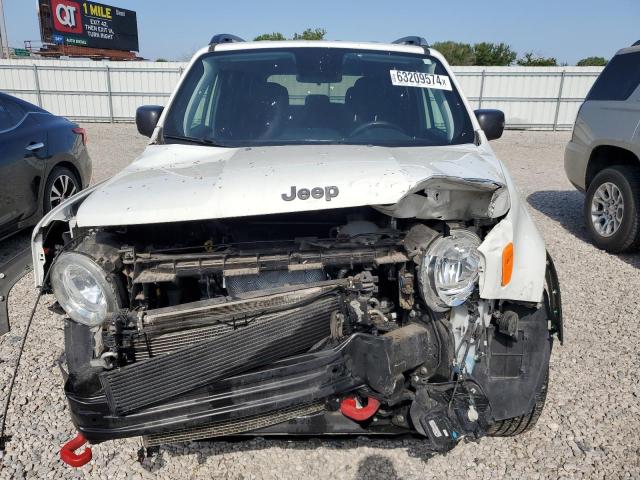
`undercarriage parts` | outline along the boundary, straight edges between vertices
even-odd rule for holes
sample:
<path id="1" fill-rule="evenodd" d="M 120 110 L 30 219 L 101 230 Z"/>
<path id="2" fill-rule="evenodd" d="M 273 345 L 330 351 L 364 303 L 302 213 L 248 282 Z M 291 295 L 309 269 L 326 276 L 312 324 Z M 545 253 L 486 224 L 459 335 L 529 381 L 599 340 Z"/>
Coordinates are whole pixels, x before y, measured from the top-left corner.
<path id="1" fill-rule="evenodd" d="M 151 447 L 173 443 L 206 439 L 243 433 L 256 430 L 312 414 L 324 410 L 324 403 L 314 403 L 312 404 L 285 408 L 272 413 L 247 417 L 229 421 L 223 421 L 210 424 L 191 429 L 183 429 L 164 434 L 157 434 L 149 435 L 144 437 L 144 443 L 146 447 Z"/>

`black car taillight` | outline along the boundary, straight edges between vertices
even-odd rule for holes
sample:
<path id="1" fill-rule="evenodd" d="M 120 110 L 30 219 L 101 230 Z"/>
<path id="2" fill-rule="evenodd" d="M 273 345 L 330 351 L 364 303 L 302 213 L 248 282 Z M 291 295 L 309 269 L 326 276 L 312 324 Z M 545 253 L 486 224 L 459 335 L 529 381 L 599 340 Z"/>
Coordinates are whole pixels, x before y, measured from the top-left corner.
<path id="1" fill-rule="evenodd" d="M 82 141 L 83 145 L 85 145 L 86 147 L 87 141 L 87 133 L 85 129 L 78 127 L 72 129 L 73 133 L 74 133 L 81 136 Z"/>

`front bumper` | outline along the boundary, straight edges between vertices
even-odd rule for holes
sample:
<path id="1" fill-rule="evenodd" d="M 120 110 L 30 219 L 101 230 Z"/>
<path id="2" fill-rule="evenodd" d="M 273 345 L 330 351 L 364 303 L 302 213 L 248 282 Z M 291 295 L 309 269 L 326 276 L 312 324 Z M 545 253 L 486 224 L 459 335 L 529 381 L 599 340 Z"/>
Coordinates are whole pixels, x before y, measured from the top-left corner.
<path id="1" fill-rule="evenodd" d="M 74 390 L 73 382 L 67 378 L 65 389 L 73 422 L 86 439 L 94 443 L 116 438 L 164 434 L 244 418 L 254 418 L 297 406 L 325 402 L 333 396 L 343 394 L 366 385 L 376 390 L 372 395 L 392 396 L 400 385 L 396 382 L 404 369 L 413 368 L 422 363 L 424 351 L 415 343 L 435 345 L 428 328 L 411 324 L 398 330 L 406 330 L 392 337 L 354 334 L 332 348 L 287 358 L 259 370 L 237 375 L 173 398 L 169 401 L 124 415 L 114 414 L 104 393 L 85 397 Z M 67 321 L 67 330 L 79 327 Z"/>
<path id="2" fill-rule="evenodd" d="M 568 179 L 577 190 L 584 192 L 586 189 L 586 172 L 588 161 L 588 153 L 586 148 L 582 145 L 573 141 L 570 141 L 565 148 L 564 161 L 564 168 Z"/>
<path id="3" fill-rule="evenodd" d="M 407 433 L 415 430 L 411 423 L 399 425 L 389 418 L 374 422 L 357 423 L 342 417 L 337 410 L 340 399 L 350 392 L 357 390 L 390 406 L 415 403 L 417 398 L 398 396 L 409 382 L 419 392 L 430 385 L 414 378 L 407 380 L 402 373 L 415 367 L 427 357 L 434 361 L 428 368 L 450 360 L 449 354 L 440 352 L 434 359 L 434 352 L 425 352 L 418 345 L 439 343 L 429 326 L 410 324 L 412 331 L 402 338 L 391 340 L 366 334 L 354 334 L 328 349 L 287 358 L 255 371 L 239 374 L 175 397 L 168 401 L 123 415 L 114 414 L 105 394 L 85 395 L 75 390 L 71 381 L 67 380 L 65 389 L 73 422 L 78 430 L 92 443 L 133 436 L 143 436 L 151 440 L 151 445 L 192 438 L 191 433 L 213 432 L 207 437 L 234 434 L 384 434 Z M 473 374 L 468 380 L 479 386 L 483 397 L 476 405 L 487 404 L 482 413 L 484 425 L 530 412 L 548 369 L 552 340 L 547 324 L 552 320 L 547 305 L 539 309 L 521 308 L 518 341 L 507 341 L 491 327 L 487 353 L 478 359 Z M 433 416 L 433 411 L 416 409 L 420 415 Z M 474 426 L 476 436 L 483 433 Z M 416 335 L 423 338 L 416 343 Z M 294 417 L 285 416 L 293 411 Z"/>

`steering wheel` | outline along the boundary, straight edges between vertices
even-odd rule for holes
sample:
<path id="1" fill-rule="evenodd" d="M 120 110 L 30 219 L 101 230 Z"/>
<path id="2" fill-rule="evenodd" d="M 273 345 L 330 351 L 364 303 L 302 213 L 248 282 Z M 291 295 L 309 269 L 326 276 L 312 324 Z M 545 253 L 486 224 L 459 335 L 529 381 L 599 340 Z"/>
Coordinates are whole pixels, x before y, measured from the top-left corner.
<path id="1" fill-rule="evenodd" d="M 388 128 L 396 130 L 404 133 L 404 130 L 399 126 L 391 122 L 387 121 L 369 121 L 357 127 L 350 132 L 349 137 L 352 137 L 368 129 L 373 128 Z"/>

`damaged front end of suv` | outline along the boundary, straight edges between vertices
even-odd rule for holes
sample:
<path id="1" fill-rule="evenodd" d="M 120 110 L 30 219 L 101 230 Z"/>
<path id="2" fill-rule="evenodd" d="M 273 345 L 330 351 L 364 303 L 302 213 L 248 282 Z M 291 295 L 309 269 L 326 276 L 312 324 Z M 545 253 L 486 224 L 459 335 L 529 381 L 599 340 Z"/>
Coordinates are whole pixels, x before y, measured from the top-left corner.
<path id="1" fill-rule="evenodd" d="M 554 333 L 561 335 L 560 300 L 556 275 L 543 243 L 503 166 L 497 161 L 439 54 L 416 46 L 284 42 L 282 47 L 219 45 L 197 55 L 156 127 L 151 144 L 141 158 L 110 180 L 76 196 L 47 215 L 33 233 L 33 253 L 37 284 L 52 291 L 65 314 L 66 392 L 74 425 L 91 442 L 143 435 L 148 446 L 228 435 L 419 433 L 437 450 L 447 450 L 463 437 L 518 434 L 534 425 L 543 405 Z M 331 116 L 322 115 L 315 99 L 293 102 L 296 82 L 340 84 L 350 82 Z M 447 78 L 449 88 L 434 89 L 397 83 L 378 73 L 401 67 Z M 421 121 L 434 122 L 420 138 L 389 105 L 365 94 L 376 88 L 412 113 Z M 246 88 L 239 102 L 258 111 L 256 125 L 238 121 L 224 105 L 238 88 Z M 335 135 L 323 122 L 334 121 L 338 111 L 357 125 L 334 125 Z M 193 133 L 205 124 L 215 133 L 215 141 Z M 318 58 L 341 75 L 315 69 Z M 300 142 L 299 125 L 316 138 Z M 362 118 L 367 109 L 375 110 L 375 119 Z M 373 125 L 380 142 L 366 132 Z"/>

